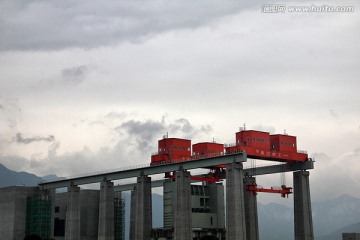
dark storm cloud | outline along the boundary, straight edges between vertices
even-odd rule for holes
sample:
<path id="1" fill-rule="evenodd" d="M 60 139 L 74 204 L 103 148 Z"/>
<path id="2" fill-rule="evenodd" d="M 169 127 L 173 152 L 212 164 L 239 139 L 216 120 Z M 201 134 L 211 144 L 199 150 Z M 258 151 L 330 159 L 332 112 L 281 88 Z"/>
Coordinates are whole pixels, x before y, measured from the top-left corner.
<path id="1" fill-rule="evenodd" d="M 83 65 L 79 66 L 70 68 L 63 69 L 61 72 L 62 80 L 66 83 L 73 83 L 78 84 L 84 81 L 85 78 L 87 73 L 89 72 L 89 67 L 85 65 Z"/>
<path id="2" fill-rule="evenodd" d="M 182 118 L 174 120 L 174 122 L 167 124 L 164 116 L 161 121 L 152 120 L 140 121 L 131 120 L 124 123 L 114 129 L 120 133 L 127 133 L 130 138 L 134 138 L 137 144 L 138 149 L 148 151 L 156 146 L 156 141 L 164 135 L 169 134 L 169 137 L 181 137 L 189 139 L 192 139 L 198 135 L 204 133 L 208 133 L 212 130 L 210 126 L 206 125 L 196 126 L 192 124 L 188 119 Z"/>
<path id="3" fill-rule="evenodd" d="M 0 29 L 1 35 L 0 50 L 31 50 L 62 49 L 71 47 L 90 48 L 116 44 L 122 41 L 128 41 L 135 42 L 140 41 L 152 35 L 174 29 L 180 29 L 195 28 L 216 20 L 217 19 L 249 7 L 245 4 L 237 2 L 199 1 L 114 1 L 66 1 L 20 1 L 0 1 Z"/>
<path id="4" fill-rule="evenodd" d="M 162 133 L 164 133 L 166 128 L 164 122 L 159 122 L 151 120 L 148 120 L 144 122 L 131 120 L 122 124 L 118 127 L 115 130 L 120 131 L 124 130 L 128 133 L 130 137 L 134 137 L 136 140 L 139 149 L 147 149 L 153 144 L 152 141 L 155 137 Z"/>
<path id="5" fill-rule="evenodd" d="M 212 130 L 210 125 L 203 126 L 197 127 L 193 126 L 187 119 L 183 118 L 173 121 L 175 122 L 171 124 L 169 124 L 168 128 L 170 132 L 170 133 L 174 133 L 181 132 L 184 136 L 186 138 L 190 139 L 194 137 L 197 134 L 201 132 L 205 133 L 209 133 Z"/>
<path id="6" fill-rule="evenodd" d="M 17 133 L 15 139 L 16 142 L 22 144 L 29 144 L 33 142 L 53 142 L 55 141 L 55 137 L 52 135 L 50 135 L 46 137 L 42 137 L 38 136 L 30 138 L 23 138 L 21 133 Z"/>

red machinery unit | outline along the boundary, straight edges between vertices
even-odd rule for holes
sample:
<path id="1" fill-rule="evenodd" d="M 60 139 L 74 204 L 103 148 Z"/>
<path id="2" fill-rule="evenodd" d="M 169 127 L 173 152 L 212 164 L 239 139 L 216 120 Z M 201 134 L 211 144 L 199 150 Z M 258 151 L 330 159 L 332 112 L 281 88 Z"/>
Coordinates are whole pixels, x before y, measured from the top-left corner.
<path id="1" fill-rule="evenodd" d="M 308 156 L 306 152 L 297 150 L 296 137 L 285 134 L 279 134 L 271 135 L 267 132 L 240 129 L 240 131 L 236 133 L 236 143 L 226 147 L 224 152 L 224 145 L 222 144 L 211 142 L 205 142 L 194 144 L 192 148 L 193 154 L 191 154 L 191 141 L 186 139 L 172 138 L 168 138 L 166 136 L 161 140 L 158 141 L 158 152 L 151 156 L 151 165 L 156 165 L 182 161 L 196 160 L 202 158 L 206 158 L 218 156 L 225 154 L 231 154 L 239 152 L 245 152 L 249 158 L 287 162 L 296 161 L 303 162 L 308 161 Z"/>
<path id="2" fill-rule="evenodd" d="M 275 193 L 277 193 L 281 194 L 281 197 L 285 198 L 285 196 L 288 197 L 288 195 L 293 193 L 292 189 L 291 187 L 287 187 L 284 185 L 278 188 L 274 187 L 272 187 L 269 189 L 264 188 L 262 187 L 258 187 L 257 184 L 247 185 L 247 190 L 252 192 L 255 195 L 257 195 L 258 192 Z"/>
<path id="3" fill-rule="evenodd" d="M 297 152 L 296 139 L 296 137 L 287 135 L 275 134 L 277 135 L 271 135 L 270 138 L 271 148 L 272 150 L 281 151 L 293 152 Z"/>
<path id="4" fill-rule="evenodd" d="M 218 156 L 224 155 L 224 144 L 221 144 L 213 142 L 203 142 L 201 143 L 193 144 L 192 149 L 192 159 L 196 159 L 213 157 Z"/>
<path id="5" fill-rule="evenodd" d="M 189 160 L 191 157 L 191 140 L 175 138 L 170 138 L 164 137 L 164 138 L 158 141 L 158 152 L 156 153 L 151 156 L 151 164 L 154 165 L 163 164 L 181 161 Z"/>
<path id="6" fill-rule="evenodd" d="M 236 144 L 238 145 L 242 145 L 246 147 L 249 147 L 267 149 L 269 148 L 269 139 L 270 141 L 269 133 L 265 132 L 250 130 L 246 131 L 241 131 L 236 133 Z"/>
<path id="7" fill-rule="evenodd" d="M 270 135 L 269 133 L 265 132 L 250 130 L 242 130 L 236 133 L 236 144 L 225 148 L 227 154 L 242 151 L 246 152 L 246 153 L 249 158 L 253 158 L 266 160 L 285 161 L 299 161 L 303 162 L 308 160 L 308 155 L 304 152 L 298 152 L 297 150 L 296 137 L 285 134 L 281 135 L 282 134 Z"/>

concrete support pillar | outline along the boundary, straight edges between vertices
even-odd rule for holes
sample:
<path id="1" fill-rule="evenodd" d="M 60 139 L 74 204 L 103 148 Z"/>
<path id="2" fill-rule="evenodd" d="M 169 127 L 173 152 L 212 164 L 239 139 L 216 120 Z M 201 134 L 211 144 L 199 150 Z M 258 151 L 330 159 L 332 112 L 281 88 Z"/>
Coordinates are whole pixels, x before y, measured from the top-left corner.
<path id="1" fill-rule="evenodd" d="M 52 190 L 40 190 L 40 193 L 42 200 L 50 200 L 51 202 L 50 210 L 51 212 L 51 217 L 49 221 L 50 221 L 51 229 L 50 235 L 49 237 L 53 238 L 54 236 L 54 223 L 53 219 L 55 206 L 55 189 L 50 189 Z"/>
<path id="2" fill-rule="evenodd" d="M 135 228 L 136 220 L 136 188 L 136 186 L 132 192 L 131 190 L 131 198 L 130 215 L 130 224 L 129 239 L 131 240 L 135 240 L 135 232 L 136 226 Z"/>
<path id="3" fill-rule="evenodd" d="M 98 240 L 113 240 L 114 238 L 114 199 L 115 195 L 114 190 L 114 183 L 109 181 L 104 181 L 100 183 L 100 191 L 99 214 L 99 219 L 98 236 Z"/>
<path id="4" fill-rule="evenodd" d="M 257 195 L 252 192 L 247 190 L 247 186 L 250 185 L 256 184 L 256 180 L 255 177 L 248 177 L 244 178 L 244 198 L 245 208 L 246 228 L 246 232 L 247 240 L 259 240 L 258 218 L 257 205 Z"/>
<path id="5" fill-rule="evenodd" d="M 227 165 L 226 174 L 226 236 L 226 240 L 246 240 L 246 235 L 245 212 L 244 201 L 243 178 L 243 168 L 241 163 L 232 163 Z"/>
<path id="6" fill-rule="evenodd" d="M 80 187 L 76 186 L 69 186 L 68 188 L 67 203 L 66 220 L 65 225 L 65 240 L 79 240 L 80 238 L 80 210 L 79 201 L 80 191 Z"/>
<path id="7" fill-rule="evenodd" d="M 137 178 L 136 193 L 136 207 L 135 234 L 135 240 L 149 240 L 151 236 L 152 224 L 152 207 L 151 184 L 151 178 L 146 176 L 141 176 Z"/>
<path id="8" fill-rule="evenodd" d="M 174 196 L 174 206 L 173 204 L 174 210 L 174 240 L 183 240 L 187 239 L 188 240 L 193 239 L 192 234 L 192 219 L 191 196 L 191 185 L 190 172 L 186 171 L 178 171 L 176 174 L 176 188 Z"/>
<path id="9" fill-rule="evenodd" d="M 114 205 L 114 239 L 125 239 L 125 233 L 124 235 L 125 229 L 125 222 L 123 221 L 125 217 L 125 213 L 124 204 L 122 197 L 122 192 L 118 191 L 119 192 L 115 192 Z"/>
<path id="10" fill-rule="evenodd" d="M 295 240 L 314 240 L 312 217 L 311 202 L 310 194 L 309 175 L 308 171 L 293 172 L 294 190 L 294 212 Z"/>

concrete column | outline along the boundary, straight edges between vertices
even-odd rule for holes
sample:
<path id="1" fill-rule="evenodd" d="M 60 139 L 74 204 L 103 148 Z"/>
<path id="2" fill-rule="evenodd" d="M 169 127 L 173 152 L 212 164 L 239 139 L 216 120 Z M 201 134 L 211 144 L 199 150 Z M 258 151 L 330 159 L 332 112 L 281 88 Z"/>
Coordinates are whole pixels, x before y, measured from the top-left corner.
<path id="1" fill-rule="evenodd" d="M 141 176 L 137 178 L 136 193 L 136 206 L 135 231 L 135 240 L 149 240 L 151 236 L 152 224 L 152 207 L 151 184 L 151 178 L 146 176 Z"/>
<path id="2" fill-rule="evenodd" d="M 40 190 L 40 193 L 43 200 L 50 200 L 51 202 L 51 207 L 50 205 L 51 211 L 51 217 L 49 221 L 50 221 L 51 229 L 50 236 L 48 236 L 53 238 L 54 232 L 54 218 L 55 200 L 55 189 L 50 189 L 52 190 Z"/>
<path id="3" fill-rule="evenodd" d="M 294 212 L 295 240 L 314 240 L 312 217 L 311 202 L 310 194 L 309 175 L 308 171 L 293 172 L 294 190 Z"/>
<path id="4" fill-rule="evenodd" d="M 80 238 L 80 210 L 79 201 L 80 191 L 80 187 L 76 186 L 68 186 L 67 203 L 66 219 L 65 226 L 65 240 L 79 240 Z"/>
<path id="5" fill-rule="evenodd" d="M 125 229 L 125 222 L 123 221 L 125 217 L 124 215 L 125 213 L 124 205 L 122 197 L 122 192 L 118 191 L 119 192 L 115 192 L 114 205 L 114 238 L 117 239 L 125 239 L 125 233 L 124 235 Z"/>
<path id="6" fill-rule="evenodd" d="M 243 168 L 241 163 L 232 163 L 227 165 L 226 174 L 226 226 L 227 224 L 226 233 L 226 240 L 246 240 L 246 235 L 245 212 L 244 202 L 243 179 Z"/>
<path id="7" fill-rule="evenodd" d="M 173 204 L 174 210 L 174 240 L 183 240 L 187 239 L 188 240 L 193 239 L 192 234 L 192 219 L 191 196 L 191 185 L 190 172 L 186 171 L 178 171 L 176 174 L 176 188 L 174 196 L 174 206 Z"/>
<path id="8" fill-rule="evenodd" d="M 137 207 L 136 209 L 136 186 L 132 192 L 131 190 L 131 198 L 130 215 L 130 224 L 129 239 L 131 240 L 135 240 L 135 230 L 136 228 L 135 225 L 137 212 L 136 214 Z"/>
<path id="9" fill-rule="evenodd" d="M 252 192 L 247 190 L 247 185 L 252 185 L 256 183 L 256 181 L 255 177 L 248 177 L 244 178 L 244 198 L 245 208 L 246 228 L 246 232 L 247 240 L 259 240 L 258 218 L 257 205 L 257 195 Z"/>
<path id="10" fill-rule="evenodd" d="M 113 240 L 114 238 L 114 199 L 115 195 L 114 190 L 114 183 L 109 181 L 104 181 L 100 183 L 100 191 L 99 214 L 99 219 L 98 236 L 98 240 Z"/>

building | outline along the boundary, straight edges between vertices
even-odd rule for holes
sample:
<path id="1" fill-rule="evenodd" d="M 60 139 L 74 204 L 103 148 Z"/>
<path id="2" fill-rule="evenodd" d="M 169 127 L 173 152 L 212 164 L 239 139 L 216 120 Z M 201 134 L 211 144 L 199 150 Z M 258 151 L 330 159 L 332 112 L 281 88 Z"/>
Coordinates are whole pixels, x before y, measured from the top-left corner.
<path id="1" fill-rule="evenodd" d="M 345 240 L 360 240 L 360 233 L 342 233 L 342 239 Z"/>
<path id="2" fill-rule="evenodd" d="M 52 225 L 51 218 L 53 196 L 51 192 L 43 193 L 36 187 L 13 186 L 15 187 L 0 188 L 0 235 L 2 239 L 6 239 L 23 240 L 26 235 L 37 235 L 45 239 L 51 236 Z"/>
<path id="3" fill-rule="evenodd" d="M 205 235 L 209 235 L 216 236 L 220 240 L 225 238 L 225 220 L 224 197 L 224 187 L 222 183 L 212 183 L 214 184 L 191 185 L 191 197 L 192 217 L 193 239 L 199 239 Z M 166 181 L 164 184 L 164 229 L 158 230 L 166 233 L 164 237 L 171 238 L 172 234 L 168 232 L 172 230 L 174 226 L 173 211 L 173 201 L 175 197 L 174 194 L 176 186 L 174 181 Z M 156 234 L 158 238 L 162 234 Z"/>
<path id="4" fill-rule="evenodd" d="M 99 190 L 81 190 L 80 193 L 80 231 L 80 239 L 97 240 L 98 233 L 99 215 Z M 67 200 L 68 192 L 56 194 L 55 200 L 54 215 L 53 217 L 54 221 L 54 238 L 57 240 L 61 240 L 65 239 L 65 224 L 66 220 Z"/>
<path id="5" fill-rule="evenodd" d="M 54 194 L 54 191 L 42 191 L 37 187 L 29 187 L 18 186 L 14 187 L 0 188 L 0 233 L 1 239 L 23 240 L 27 235 L 37 235 L 44 239 L 52 238 L 57 240 L 61 240 L 65 239 L 68 196 L 68 192 Z M 99 213 L 100 195 L 100 190 L 81 190 L 79 196 L 80 240 L 98 240 Z M 125 239 L 125 210 L 124 201 L 115 193 L 114 204 L 114 232 L 115 240 L 120 240 Z"/>

